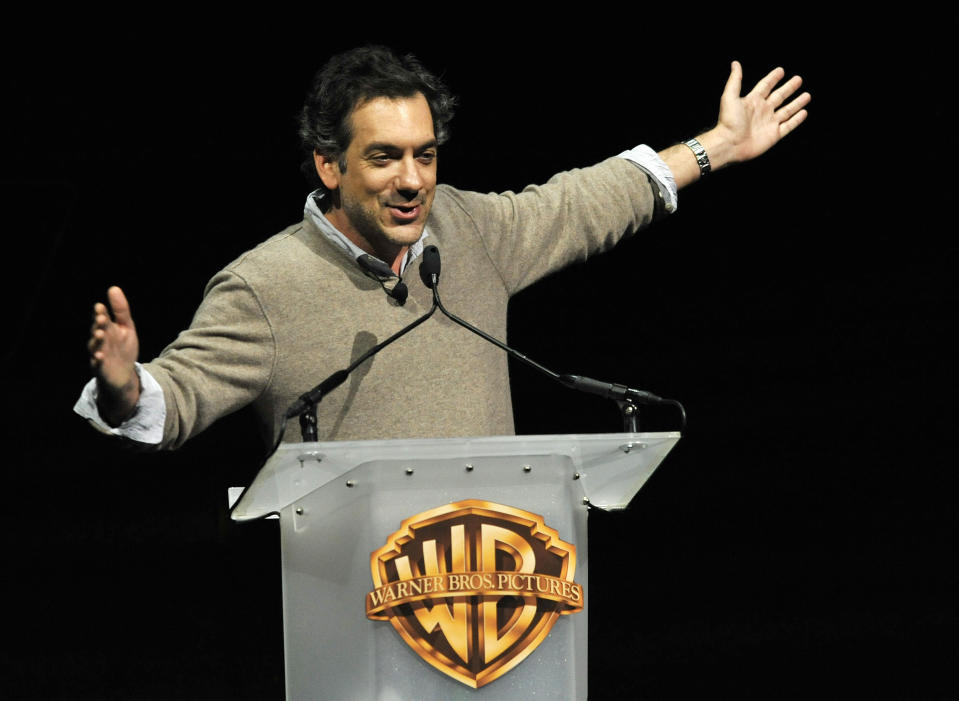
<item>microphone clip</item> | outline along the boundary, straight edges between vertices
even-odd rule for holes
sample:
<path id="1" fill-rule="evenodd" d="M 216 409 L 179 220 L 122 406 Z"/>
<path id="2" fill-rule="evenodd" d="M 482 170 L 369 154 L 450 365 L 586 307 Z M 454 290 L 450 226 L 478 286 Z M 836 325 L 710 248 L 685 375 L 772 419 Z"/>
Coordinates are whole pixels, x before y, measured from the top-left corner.
<path id="1" fill-rule="evenodd" d="M 385 262 L 369 254 L 364 253 L 355 259 L 358 265 L 368 277 L 379 282 L 387 296 L 396 301 L 401 306 L 405 305 L 409 292 L 407 285 Z"/>

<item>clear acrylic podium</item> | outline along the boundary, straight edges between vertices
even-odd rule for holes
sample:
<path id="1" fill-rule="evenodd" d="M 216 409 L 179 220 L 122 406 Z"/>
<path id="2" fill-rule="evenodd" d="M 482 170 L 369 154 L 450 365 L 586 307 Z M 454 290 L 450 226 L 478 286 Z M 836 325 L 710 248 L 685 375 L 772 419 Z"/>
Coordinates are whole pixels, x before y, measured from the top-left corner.
<path id="1" fill-rule="evenodd" d="M 238 522 L 279 514 L 282 550 L 285 664 L 287 698 L 297 701 L 451 701 L 456 699 L 511 700 L 522 698 L 585 699 L 587 695 L 587 628 L 589 604 L 587 526 L 587 509 L 623 510 L 680 437 L 679 432 L 663 432 L 282 444 L 233 507 L 232 518 Z M 405 519 L 431 509 L 472 498 L 536 513 L 562 540 L 575 546 L 575 581 L 583 587 L 585 605 L 581 612 L 560 616 L 538 646 L 508 672 L 479 688 L 472 688 L 426 664 L 387 622 L 369 619 L 363 606 L 373 586 L 370 554 L 382 547 Z"/>

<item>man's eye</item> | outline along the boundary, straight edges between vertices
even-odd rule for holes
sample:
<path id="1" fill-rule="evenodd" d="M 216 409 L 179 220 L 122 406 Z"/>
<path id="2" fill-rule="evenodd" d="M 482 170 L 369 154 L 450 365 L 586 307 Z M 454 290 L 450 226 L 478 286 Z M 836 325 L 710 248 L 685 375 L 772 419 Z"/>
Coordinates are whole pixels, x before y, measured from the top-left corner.
<path id="1" fill-rule="evenodd" d="M 378 154 L 370 157 L 371 161 L 377 164 L 388 164 L 391 160 L 390 156 L 383 154 Z"/>
<path id="2" fill-rule="evenodd" d="M 436 156 L 436 152 L 427 152 L 422 154 L 417 158 L 423 163 L 431 163 L 435 160 Z"/>

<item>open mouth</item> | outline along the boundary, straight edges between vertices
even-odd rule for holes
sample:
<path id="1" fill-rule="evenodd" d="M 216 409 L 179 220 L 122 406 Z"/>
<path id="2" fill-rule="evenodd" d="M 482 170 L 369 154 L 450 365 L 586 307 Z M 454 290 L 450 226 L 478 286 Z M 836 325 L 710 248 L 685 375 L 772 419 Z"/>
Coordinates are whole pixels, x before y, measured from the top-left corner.
<path id="1" fill-rule="evenodd" d="M 419 205 L 389 205 L 388 208 L 396 218 L 403 220 L 410 220 L 414 219 L 418 216 L 420 209 Z"/>

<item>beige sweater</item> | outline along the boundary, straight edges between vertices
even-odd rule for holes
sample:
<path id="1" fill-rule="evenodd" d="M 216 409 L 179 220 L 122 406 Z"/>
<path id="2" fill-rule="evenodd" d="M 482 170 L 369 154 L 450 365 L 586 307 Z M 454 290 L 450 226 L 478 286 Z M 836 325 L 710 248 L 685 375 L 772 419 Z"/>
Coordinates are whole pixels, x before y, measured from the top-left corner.
<path id="1" fill-rule="evenodd" d="M 277 439 L 285 411 L 297 397 L 427 311 L 432 297 L 418 277 L 418 262 L 408 268 L 404 280 L 411 291 L 404 307 L 387 297 L 382 289 L 304 219 L 238 258 L 211 280 L 190 327 L 146 367 L 163 388 L 167 410 L 162 447 L 177 447 L 220 417 L 252 403 L 270 441 Z M 429 242 L 439 247 L 443 265 L 439 289 L 446 309 L 500 339 L 505 340 L 508 297 L 549 273 L 615 245 L 623 236 L 649 224 L 657 208 L 658 191 L 638 167 L 618 157 L 592 167 L 560 174 L 541 187 L 531 187 L 518 194 L 477 194 L 439 185 L 428 224 Z M 507 435 L 514 433 L 506 353 L 436 313 L 430 320 L 362 364 L 343 385 L 327 395 L 318 407 L 319 440 L 338 440 Z M 298 421 L 290 420 L 283 440 L 300 441 Z"/>

